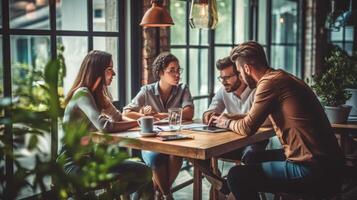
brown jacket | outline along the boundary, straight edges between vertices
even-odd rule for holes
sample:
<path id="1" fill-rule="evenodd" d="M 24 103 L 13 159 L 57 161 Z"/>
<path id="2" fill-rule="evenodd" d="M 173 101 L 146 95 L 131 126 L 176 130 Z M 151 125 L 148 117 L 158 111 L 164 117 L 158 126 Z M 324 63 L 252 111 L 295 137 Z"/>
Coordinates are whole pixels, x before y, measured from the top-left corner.
<path id="1" fill-rule="evenodd" d="M 295 162 L 313 162 L 320 158 L 323 159 L 342 161 L 342 154 L 332 130 L 331 126 L 320 103 L 311 89 L 302 81 L 284 71 L 269 69 L 265 75 L 258 82 L 253 104 L 246 117 L 240 120 L 230 122 L 230 129 L 241 135 L 253 135 L 268 116 L 272 123 L 276 133 L 284 149 L 287 160 Z"/>

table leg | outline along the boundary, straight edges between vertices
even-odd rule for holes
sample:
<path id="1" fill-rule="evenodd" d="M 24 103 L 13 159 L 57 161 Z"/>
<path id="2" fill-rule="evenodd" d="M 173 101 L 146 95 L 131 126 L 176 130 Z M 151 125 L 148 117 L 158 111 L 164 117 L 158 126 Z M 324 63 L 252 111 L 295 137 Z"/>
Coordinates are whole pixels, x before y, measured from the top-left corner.
<path id="1" fill-rule="evenodd" d="M 218 159 L 215 157 L 214 156 L 211 160 L 211 166 L 214 174 L 218 176 L 222 176 L 221 175 L 218 168 Z M 219 192 L 215 189 L 213 187 L 212 194 L 212 200 L 218 200 L 219 198 Z"/>
<path id="2" fill-rule="evenodd" d="M 193 199 L 196 200 L 201 200 L 202 198 L 202 174 L 201 170 L 197 166 L 196 161 L 194 161 L 194 176 L 193 195 Z"/>

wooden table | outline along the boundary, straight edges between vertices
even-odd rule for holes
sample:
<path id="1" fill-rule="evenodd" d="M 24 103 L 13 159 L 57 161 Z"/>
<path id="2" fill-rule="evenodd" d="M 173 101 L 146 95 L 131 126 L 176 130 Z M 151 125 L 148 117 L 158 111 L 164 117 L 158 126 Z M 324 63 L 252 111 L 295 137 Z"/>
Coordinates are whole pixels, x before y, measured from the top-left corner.
<path id="1" fill-rule="evenodd" d="M 202 174 L 195 161 L 216 158 L 223 154 L 237 149 L 257 142 L 265 140 L 275 135 L 274 131 L 270 128 L 260 128 L 256 134 L 250 137 L 246 137 L 240 136 L 235 133 L 230 131 L 218 133 L 210 133 L 186 130 L 181 131 L 181 133 L 194 137 L 194 139 L 171 141 L 161 141 L 154 137 L 139 137 L 139 131 L 137 130 L 118 133 L 105 134 L 110 137 L 110 143 L 120 144 L 122 146 L 136 149 L 153 151 L 193 159 L 194 171 L 194 194 L 193 198 L 196 200 L 201 200 L 202 194 Z M 103 137 L 104 133 L 97 132 L 93 134 L 93 139 L 99 142 Z M 123 143 L 122 141 L 129 138 L 132 139 L 132 142 Z M 161 132 L 160 134 L 164 135 L 173 134 L 169 132 Z"/>
<path id="2" fill-rule="evenodd" d="M 331 125 L 333 129 L 336 134 L 340 135 L 340 145 L 345 154 L 347 154 L 351 153 L 351 146 L 349 146 L 350 142 L 349 143 L 350 139 L 349 134 L 355 134 L 357 137 L 357 121 L 349 121 L 349 122 L 338 124 L 331 124 Z"/>

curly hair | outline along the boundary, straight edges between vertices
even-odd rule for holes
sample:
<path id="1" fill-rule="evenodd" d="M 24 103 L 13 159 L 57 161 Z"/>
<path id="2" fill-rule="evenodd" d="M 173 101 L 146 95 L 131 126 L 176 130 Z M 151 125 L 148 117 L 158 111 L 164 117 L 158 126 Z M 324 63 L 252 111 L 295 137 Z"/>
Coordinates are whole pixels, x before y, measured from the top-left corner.
<path id="1" fill-rule="evenodd" d="M 152 65 L 152 71 L 154 79 L 157 81 L 160 79 L 160 72 L 163 72 L 164 68 L 165 70 L 169 64 L 169 63 L 174 62 L 179 62 L 176 56 L 175 56 L 169 52 L 162 52 L 157 56 Z"/>

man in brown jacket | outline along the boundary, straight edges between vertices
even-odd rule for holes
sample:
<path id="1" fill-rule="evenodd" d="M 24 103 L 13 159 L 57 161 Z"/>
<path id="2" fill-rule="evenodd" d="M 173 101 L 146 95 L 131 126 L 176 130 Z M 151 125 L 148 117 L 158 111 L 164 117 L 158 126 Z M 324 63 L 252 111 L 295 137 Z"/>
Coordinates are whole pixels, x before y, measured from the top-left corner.
<path id="1" fill-rule="evenodd" d="M 249 136 L 254 134 L 268 116 L 283 147 L 283 150 L 273 150 L 274 158 L 271 151 L 255 152 L 257 156 L 262 157 L 267 154 L 269 158 L 256 165 L 242 165 L 231 168 L 228 175 L 228 185 L 230 190 L 238 200 L 259 200 L 258 192 L 285 192 L 310 194 L 316 194 L 320 197 L 328 195 L 337 191 L 341 183 L 341 169 L 343 161 L 343 157 L 329 122 L 321 105 L 312 90 L 302 81 L 290 74 L 282 70 L 275 70 L 269 67 L 263 47 L 256 42 L 250 41 L 241 44 L 232 50 L 231 57 L 241 75 L 244 82 L 251 88 L 256 88 L 253 106 L 244 118 L 237 120 L 230 119 L 225 115 L 216 118 L 216 126 L 230 129 L 240 135 Z"/>

